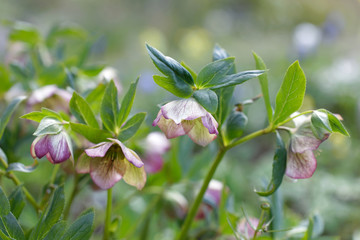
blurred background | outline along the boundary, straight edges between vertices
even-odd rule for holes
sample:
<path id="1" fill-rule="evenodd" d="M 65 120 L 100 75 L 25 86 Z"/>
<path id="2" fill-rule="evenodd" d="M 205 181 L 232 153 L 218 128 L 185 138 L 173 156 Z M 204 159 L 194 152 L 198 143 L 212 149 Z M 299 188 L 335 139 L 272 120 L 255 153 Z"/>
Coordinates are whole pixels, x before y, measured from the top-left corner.
<path id="1" fill-rule="evenodd" d="M 342 239 L 360 239 L 360 130 L 360 0 L 298 0 L 294 1 L 282 0 L 222 0 L 173 1 L 161 0 L 136 1 L 128 0 L 48 0 L 0 0 L 0 19 L 6 21 L 0 27 L 0 59 L 5 63 L 11 51 L 8 41 L 10 28 L 6 25 L 7 21 L 22 21 L 30 23 L 46 36 L 54 25 L 69 24 L 85 29 L 92 44 L 88 61 L 94 64 L 105 64 L 116 68 L 120 84 L 125 88 L 141 74 L 134 112 L 147 111 L 147 131 L 156 131 L 150 125 L 159 110 L 156 105 L 175 98 L 153 83 L 152 75 L 158 73 L 147 54 L 145 47 L 146 42 L 179 61 L 183 60 L 197 72 L 212 59 L 212 48 L 217 43 L 235 57 L 237 71 L 255 69 L 252 50 L 263 58 L 268 68 L 270 95 L 273 103 L 287 67 L 298 58 L 307 78 L 307 90 L 303 110 L 322 108 L 341 115 L 350 133 L 351 139 L 334 133 L 330 139 L 322 144 L 317 155 L 318 167 L 313 177 L 306 180 L 292 181 L 286 178 L 280 190 L 284 205 L 284 214 L 287 227 L 315 213 L 322 217 L 324 224 L 324 235 L 338 236 Z M 260 201 L 253 189 L 262 187 L 263 181 L 270 178 L 274 146 L 270 144 L 274 136 L 264 136 L 235 149 L 228 154 L 216 174 L 216 178 L 226 183 L 233 195 L 235 210 L 241 213 L 239 206 L 243 206 L 250 215 L 258 216 Z M 264 127 L 266 115 L 263 101 L 259 100 L 245 110 L 249 118 L 247 133 Z M 200 180 L 210 164 L 207 155 L 192 145 L 195 156 L 187 160 L 197 171 L 188 178 L 194 180 Z M 258 82 L 254 79 L 236 88 L 233 102 L 239 102 L 254 97 L 261 92 Z M 23 150 L 23 162 L 32 162 L 28 149 L 32 140 L 30 136 L 26 144 L 14 146 Z M 94 201 L 100 202 L 99 209 L 105 204 L 105 196 L 100 193 Z M 121 192 L 133 191 L 121 183 L 117 190 L 121 199 Z M 49 163 L 45 163 L 37 171 L 45 173 Z M 139 197 L 137 204 L 144 204 L 144 200 Z M 84 43 L 79 42 L 71 46 L 75 48 Z M 82 197 L 89 197 L 84 192 Z M 141 212 L 141 207 L 136 210 Z"/>

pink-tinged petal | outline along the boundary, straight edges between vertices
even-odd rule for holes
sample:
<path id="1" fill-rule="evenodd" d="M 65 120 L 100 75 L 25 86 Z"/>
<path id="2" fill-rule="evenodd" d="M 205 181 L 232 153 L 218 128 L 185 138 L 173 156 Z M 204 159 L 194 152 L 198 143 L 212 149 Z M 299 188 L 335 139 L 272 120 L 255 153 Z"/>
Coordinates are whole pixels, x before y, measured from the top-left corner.
<path id="1" fill-rule="evenodd" d="M 55 163 L 52 158 L 49 152 L 48 154 L 47 152 L 46 157 L 49 161 L 50 163 L 55 164 Z"/>
<path id="2" fill-rule="evenodd" d="M 51 135 L 47 135 L 48 141 L 48 150 L 51 157 L 51 158 L 55 164 L 63 162 L 71 157 L 71 153 L 65 136 L 63 132 L 58 133 L 60 134 Z"/>
<path id="3" fill-rule="evenodd" d="M 147 153 L 152 154 L 163 154 L 169 150 L 170 148 L 170 142 L 162 132 L 150 132 L 152 133 L 148 134 L 145 140 L 145 148 Z"/>
<path id="4" fill-rule="evenodd" d="M 126 159 L 136 167 L 139 168 L 143 166 L 144 164 L 141 160 L 139 156 L 132 150 L 128 148 L 117 139 L 111 139 L 109 138 L 112 142 L 117 143 L 121 148 L 124 155 Z"/>
<path id="5" fill-rule="evenodd" d="M 124 176 L 123 177 L 124 181 L 128 184 L 134 186 L 139 190 L 141 190 L 144 186 L 146 182 L 146 173 L 144 167 L 139 168 L 129 162 L 125 161 L 126 167 L 126 171 Z"/>
<path id="6" fill-rule="evenodd" d="M 158 113 L 158 114 L 155 120 L 153 121 L 152 126 L 154 126 L 158 125 L 158 123 L 163 116 L 161 109 Z"/>
<path id="7" fill-rule="evenodd" d="M 217 206 L 219 206 L 222 194 L 222 189 L 223 191 L 224 185 L 220 181 L 213 179 L 210 182 L 208 187 L 205 193 L 205 197 L 207 197 L 211 198 L 215 202 Z"/>
<path id="8" fill-rule="evenodd" d="M 215 134 L 210 134 L 208 129 L 202 124 L 202 120 L 200 118 L 195 120 L 188 122 L 190 121 L 184 121 L 182 124 L 184 128 L 184 129 L 188 129 L 191 125 L 193 126 L 189 132 L 187 132 L 187 135 L 196 143 L 204 147 L 214 140 L 218 136 Z"/>
<path id="9" fill-rule="evenodd" d="M 209 113 L 207 115 L 201 118 L 202 120 L 203 125 L 208 129 L 210 134 L 216 134 L 217 136 L 218 132 L 217 127 L 218 129 L 218 124 L 214 117 Z"/>
<path id="10" fill-rule="evenodd" d="M 202 117 L 206 116 L 208 112 L 194 99 L 192 98 L 187 98 L 189 99 L 185 99 L 173 101 L 161 107 L 162 115 L 163 113 L 164 118 L 168 119 L 172 119 L 176 124 L 180 124 L 182 120 L 193 120 Z"/>
<path id="11" fill-rule="evenodd" d="M 35 144 L 34 148 L 35 152 L 35 154 L 37 157 L 39 159 L 43 157 L 48 153 L 48 149 L 49 143 L 50 140 L 48 135 L 43 135 Z"/>
<path id="12" fill-rule="evenodd" d="M 291 148 L 291 152 L 292 151 L 296 153 L 302 153 L 308 150 L 316 150 L 322 142 L 322 140 L 320 140 L 314 137 L 301 136 L 296 135 L 294 136 L 293 136 L 290 143 Z"/>
<path id="13" fill-rule="evenodd" d="M 89 173 L 90 171 L 90 163 L 92 158 L 90 157 L 89 157 L 85 152 L 81 154 L 77 161 L 75 169 L 76 169 L 77 173 Z"/>
<path id="14" fill-rule="evenodd" d="M 310 178 L 313 174 L 315 171 L 317 166 L 317 162 L 314 153 L 310 150 L 308 150 L 302 153 L 296 153 L 289 151 L 287 158 L 286 175 L 294 179 L 301 179 Z"/>
<path id="15" fill-rule="evenodd" d="M 250 217 L 248 223 L 247 219 L 243 218 L 240 222 L 237 227 L 238 232 L 242 235 L 245 236 L 246 239 L 252 239 L 255 233 L 255 229 L 256 229 L 259 223 L 259 221 L 257 218 L 251 217 Z"/>
<path id="16" fill-rule="evenodd" d="M 165 119 L 164 117 L 161 117 L 160 121 L 157 124 L 161 130 L 166 136 L 169 139 L 184 135 L 186 134 L 186 132 L 183 127 L 182 124 L 176 124 L 173 120 L 169 119 Z"/>
<path id="17" fill-rule="evenodd" d="M 121 161 L 113 160 L 110 158 L 102 158 L 96 157 L 98 158 L 93 158 L 91 159 L 90 168 L 90 175 L 95 184 L 101 188 L 102 189 L 108 189 L 114 186 L 117 181 L 121 180 L 122 176 L 117 169 L 122 167 L 117 166 L 115 165 L 120 165 L 125 161 Z"/>
<path id="18" fill-rule="evenodd" d="M 144 161 L 145 171 L 149 173 L 154 173 L 158 172 L 163 168 L 164 162 L 162 156 L 159 154 L 154 153 L 150 153 L 145 156 Z"/>
<path id="19" fill-rule="evenodd" d="M 99 157 L 104 157 L 109 149 L 114 143 L 112 142 L 103 142 L 85 150 L 86 154 L 90 157 L 94 157 L 92 158 Z"/>

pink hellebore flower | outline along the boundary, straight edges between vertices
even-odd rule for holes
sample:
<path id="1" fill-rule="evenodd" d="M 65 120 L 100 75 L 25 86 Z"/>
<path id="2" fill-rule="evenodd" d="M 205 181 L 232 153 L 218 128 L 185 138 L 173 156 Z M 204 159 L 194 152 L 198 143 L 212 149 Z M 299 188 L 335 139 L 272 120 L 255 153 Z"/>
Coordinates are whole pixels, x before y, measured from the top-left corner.
<path id="1" fill-rule="evenodd" d="M 134 186 L 138 189 L 142 189 L 144 187 L 146 180 L 146 175 L 143 163 L 137 154 L 132 150 L 128 148 L 118 140 L 109 138 L 110 142 L 102 142 L 90 148 L 86 149 L 84 153 L 79 158 L 76 167 L 77 173 L 89 173 L 93 181 L 102 189 L 108 189 L 114 186 L 116 182 L 117 182 L 123 178 L 125 182 L 130 185 Z"/>
<path id="2" fill-rule="evenodd" d="M 254 237 L 255 231 L 259 223 L 259 219 L 252 217 L 248 218 L 249 222 L 244 218 L 241 220 L 237 226 L 237 231 L 247 239 L 251 239 Z M 257 234 L 260 235 L 260 233 Z"/>
<path id="3" fill-rule="evenodd" d="M 61 163 L 72 157 L 71 148 L 71 144 L 69 136 L 64 132 L 62 131 L 56 134 L 49 134 L 38 136 L 33 142 L 31 146 L 31 150 L 30 151 L 33 158 L 37 158 L 39 159 L 46 156 L 49 161 L 54 164 Z"/>
<path id="4" fill-rule="evenodd" d="M 212 115 L 208 112 L 193 98 L 189 98 L 187 99 L 177 100 L 168 103 L 161 107 L 156 119 L 153 121 L 153 126 L 158 126 L 165 134 L 167 138 L 174 138 L 183 135 L 187 135 L 196 143 L 202 146 L 206 146 L 217 137 L 218 132 L 217 128 L 218 124 Z"/>
<path id="5" fill-rule="evenodd" d="M 219 180 L 212 179 L 210 182 L 208 187 L 205 193 L 203 202 L 199 209 L 199 210 L 196 216 L 196 219 L 204 219 L 209 212 L 215 207 L 219 207 L 224 186 L 222 182 L 218 181 Z M 224 189 L 227 190 L 229 189 Z"/>
<path id="6" fill-rule="evenodd" d="M 291 137 L 287 156 L 287 160 L 286 175 L 294 179 L 303 179 L 311 177 L 315 171 L 317 166 L 317 162 L 313 151 L 318 149 L 319 145 L 329 137 L 329 133 L 325 132 L 322 133 L 321 136 L 315 136 L 311 128 L 310 119 L 311 118 L 303 117 L 295 121 L 296 128 Z"/>
<path id="7" fill-rule="evenodd" d="M 163 168 L 164 161 L 162 155 L 166 153 L 170 148 L 170 141 L 166 138 L 164 134 L 160 132 L 152 132 L 146 137 L 145 142 L 145 152 L 146 150 L 144 162 L 146 163 L 145 168 L 146 172 L 151 173 L 155 173 L 159 171 Z"/>

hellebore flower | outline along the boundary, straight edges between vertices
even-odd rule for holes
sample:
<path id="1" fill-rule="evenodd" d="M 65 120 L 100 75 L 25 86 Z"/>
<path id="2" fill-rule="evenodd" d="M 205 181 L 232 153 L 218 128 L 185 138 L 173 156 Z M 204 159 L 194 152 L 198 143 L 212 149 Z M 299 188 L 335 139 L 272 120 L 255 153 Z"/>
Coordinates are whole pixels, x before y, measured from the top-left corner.
<path id="1" fill-rule="evenodd" d="M 62 163 L 68 159 L 72 156 L 70 139 L 66 132 L 61 131 L 56 134 L 47 134 L 39 136 L 34 140 L 31 146 L 31 154 L 34 159 L 37 158 L 39 159 L 46 156 L 49 161 L 54 164 Z"/>
<path id="2" fill-rule="evenodd" d="M 317 162 L 315 157 L 314 150 L 318 149 L 319 145 L 329 137 L 329 133 L 325 132 L 315 135 L 311 129 L 310 118 L 302 118 L 295 121 L 296 128 L 291 137 L 287 156 L 287 160 L 286 175 L 294 179 L 303 179 L 311 177 L 315 171 L 317 166 Z"/>
<path id="3" fill-rule="evenodd" d="M 251 216 L 248 220 L 244 218 L 241 220 L 237 226 L 237 231 L 247 239 L 252 239 L 255 233 L 255 229 L 256 229 L 259 223 L 259 219 L 252 217 Z M 260 235 L 260 232 L 257 234 Z M 249 219 L 249 223 L 248 221 Z"/>
<path id="4" fill-rule="evenodd" d="M 202 205 L 200 207 L 198 212 L 196 216 L 196 219 L 204 219 L 209 212 L 214 208 L 216 208 L 220 206 L 220 204 L 222 193 L 224 187 L 223 183 L 217 180 L 213 179 L 210 182 L 208 187 L 205 193 Z"/>
<path id="5" fill-rule="evenodd" d="M 145 142 L 145 156 L 144 160 L 145 164 L 145 168 L 146 172 L 152 173 L 156 173 L 162 169 L 164 163 L 162 155 L 167 152 L 170 148 L 170 141 L 166 138 L 164 134 L 160 132 L 152 132 L 146 137 Z"/>
<path id="6" fill-rule="evenodd" d="M 58 110 L 66 112 L 70 111 L 69 110 L 69 103 L 72 96 L 73 95 L 69 92 L 63 89 L 58 88 L 56 85 L 48 85 L 33 91 L 33 92 L 28 99 L 27 104 L 27 111 L 31 111 L 31 109 L 39 109 L 42 107 L 44 107 L 52 109 L 58 111 Z"/>
<path id="7" fill-rule="evenodd" d="M 156 118 L 153 123 L 153 126 L 158 126 L 165 134 L 167 138 L 174 138 L 183 135 L 187 135 L 196 143 L 202 146 L 206 146 L 217 137 L 218 132 L 217 128 L 218 124 L 212 115 L 203 108 L 196 100 L 192 98 L 177 100 L 168 103 L 162 106 Z"/>
<path id="8" fill-rule="evenodd" d="M 134 186 L 138 189 L 142 189 L 144 187 L 146 180 L 146 175 L 143 163 L 137 154 L 132 150 L 128 148 L 118 140 L 109 138 L 110 142 L 102 142 L 90 148 L 86 149 L 84 153 L 79 158 L 76 167 L 77 173 L 89 173 L 94 183 L 102 189 L 108 189 L 114 186 L 114 184 L 123 178 L 125 182 L 130 185 Z"/>

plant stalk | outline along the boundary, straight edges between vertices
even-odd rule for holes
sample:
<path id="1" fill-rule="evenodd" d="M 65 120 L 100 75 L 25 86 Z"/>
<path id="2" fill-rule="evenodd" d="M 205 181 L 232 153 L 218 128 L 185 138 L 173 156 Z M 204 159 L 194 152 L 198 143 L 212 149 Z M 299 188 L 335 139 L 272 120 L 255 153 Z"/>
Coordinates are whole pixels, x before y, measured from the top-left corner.
<path id="1" fill-rule="evenodd" d="M 109 188 L 107 191 L 107 204 L 106 211 L 105 222 L 104 231 L 103 240 L 108 240 L 110 236 L 110 229 L 111 221 L 112 203 L 112 188 Z"/>

